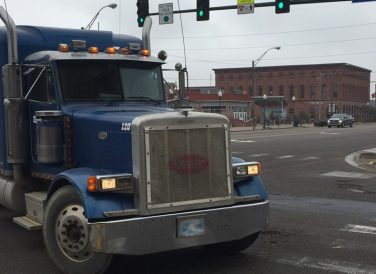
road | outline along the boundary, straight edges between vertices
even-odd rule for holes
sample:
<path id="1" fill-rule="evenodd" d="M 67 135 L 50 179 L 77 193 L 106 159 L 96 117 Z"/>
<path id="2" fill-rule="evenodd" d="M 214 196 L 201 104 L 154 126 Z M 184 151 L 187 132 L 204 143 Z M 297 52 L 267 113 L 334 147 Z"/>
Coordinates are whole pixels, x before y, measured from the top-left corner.
<path id="1" fill-rule="evenodd" d="M 364 124 L 349 128 L 297 128 L 233 132 L 231 145 L 235 156 L 251 161 L 260 161 L 262 165 L 262 176 L 270 194 L 271 206 L 271 218 L 269 227 L 264 231 L 254 245 L 241 254 L 231 257 L 222 257 L 213 254 L 209 254 L 198 248 L 139 257 L 117 256 L 107 273 L 282 273 L 376 273 L 375 251 L 376 233 L 376 173 L 368 172 L 349 165 L 344 160 L 347 155 L 353 152 L 376 147 L 376 124 Z M 12 212 L 0 207 L 0 273 L 59 273 L 49 259 L 43 244 L 41 232 L 29 232 L 11 222 Z"/>

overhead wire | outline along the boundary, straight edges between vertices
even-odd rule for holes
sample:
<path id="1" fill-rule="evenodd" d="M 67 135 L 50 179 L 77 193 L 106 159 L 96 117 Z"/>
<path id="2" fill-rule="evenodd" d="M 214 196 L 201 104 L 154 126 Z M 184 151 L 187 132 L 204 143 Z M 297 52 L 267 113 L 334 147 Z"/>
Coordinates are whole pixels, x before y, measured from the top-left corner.
<path id="1" fill-rule="evenodd" d="M 257 36 L 263 36 L 274 35 L 283 34 L 296 33 L 305 32 L 320 31 L 327 30 L 340 29 L 365 26 L 376 25 L 376 22 L 370 22 L 370 23 L 347 25 L 328 27 L 317 28 L 305 29 L 298 30 L 282 31 L 275 32 L 257 33 L 232 34 L 220 35 L 213 35 L 191 36 L 184 36 L 188 39 L 202 39 L 213 38 L 236 37 Z M 164 39 L 162 40 L 171 39 L 177 39 L 181 37 L 172 36 L 174 37 L 156 37 L 153 39 Z"/>
<path id="2" fill-rule="evenodd" d="M 355 38 L 351 39 L 347 39 L 328 41 L 310 42 L 304 43 L 282 44 L 279 46 L 284 47 L 303 46 L 327 44 L 338 43 L 348 42 L 359 41 L 372 40 L 376 39 L 376 36 L 370 36 L 372 37 Z M 184 50 L 186 51 L 198 51 L 229 50 L 251 49 L 262 48 L 271 47 L 275 45 L 263 45 L 261 46 L 254 46 L 234 47 L 230 47 L 222 48 L 218 47 L 214 48 L 190 48 Z M 174 51 L 179 51 L 182 49 L 172 48 L 165 48 L 165 50 Z"/>

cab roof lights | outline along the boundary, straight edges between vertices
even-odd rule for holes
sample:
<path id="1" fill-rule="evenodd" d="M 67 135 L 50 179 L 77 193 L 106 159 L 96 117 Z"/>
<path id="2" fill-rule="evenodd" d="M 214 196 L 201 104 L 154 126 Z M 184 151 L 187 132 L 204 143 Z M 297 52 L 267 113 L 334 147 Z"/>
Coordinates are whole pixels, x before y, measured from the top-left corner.
<path id="1" fill-rule="evenodd" d="M 59 52 L 69 52 L 69 48 L 68 44 L 59 44 L 58 49 Z"/>
<path id="2" fill-rule="evenodd" d="M 98 54 L 99 52 L 99 51 L 98 47 L 89 47 L 88 52 L 94 54 Z"/>

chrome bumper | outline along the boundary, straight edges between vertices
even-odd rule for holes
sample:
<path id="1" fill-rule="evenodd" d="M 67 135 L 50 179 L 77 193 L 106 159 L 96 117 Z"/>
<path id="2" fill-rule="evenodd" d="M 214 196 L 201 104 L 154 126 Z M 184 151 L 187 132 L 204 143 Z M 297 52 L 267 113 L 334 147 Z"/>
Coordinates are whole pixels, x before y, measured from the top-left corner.
<path id="1" fill-rule="evenodd" d="M 240 239 L 262 230 L 269 222 L 269 201 L 266 201 L 258 203 L 237 205 L 226 207 L 154 216 L 140 217 L 114 221 L 89 223 L 90 244 L 93 251 L 103 253 L 117 254 L 140 255 L 209 244 L 230 241 Z M 205 226 L 201 234 L 197 236 L 184 236 L 180 235 L 178 227 L 180 222 L 189 219 L 202 219 Z"/>

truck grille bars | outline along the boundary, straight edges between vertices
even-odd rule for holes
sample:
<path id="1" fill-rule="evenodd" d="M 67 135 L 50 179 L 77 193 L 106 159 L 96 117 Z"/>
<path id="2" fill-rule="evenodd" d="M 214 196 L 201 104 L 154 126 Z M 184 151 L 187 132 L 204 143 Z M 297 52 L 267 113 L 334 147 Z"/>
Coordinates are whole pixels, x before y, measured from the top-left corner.
<path id="1" fill-rule="evenodd" d="M 147 195 L 147 205 L 148 209 L 181 206 L 202 203 L 211 203 L 231 199 L 231 193 L 232 189 L 229 162 L 229 150 L 227 129 L 227 125 L 222 124 L 218 125 L 196 125 L 191 128 L 175 126 L 161 126 L 145 127 L 145 132 Z"/>

